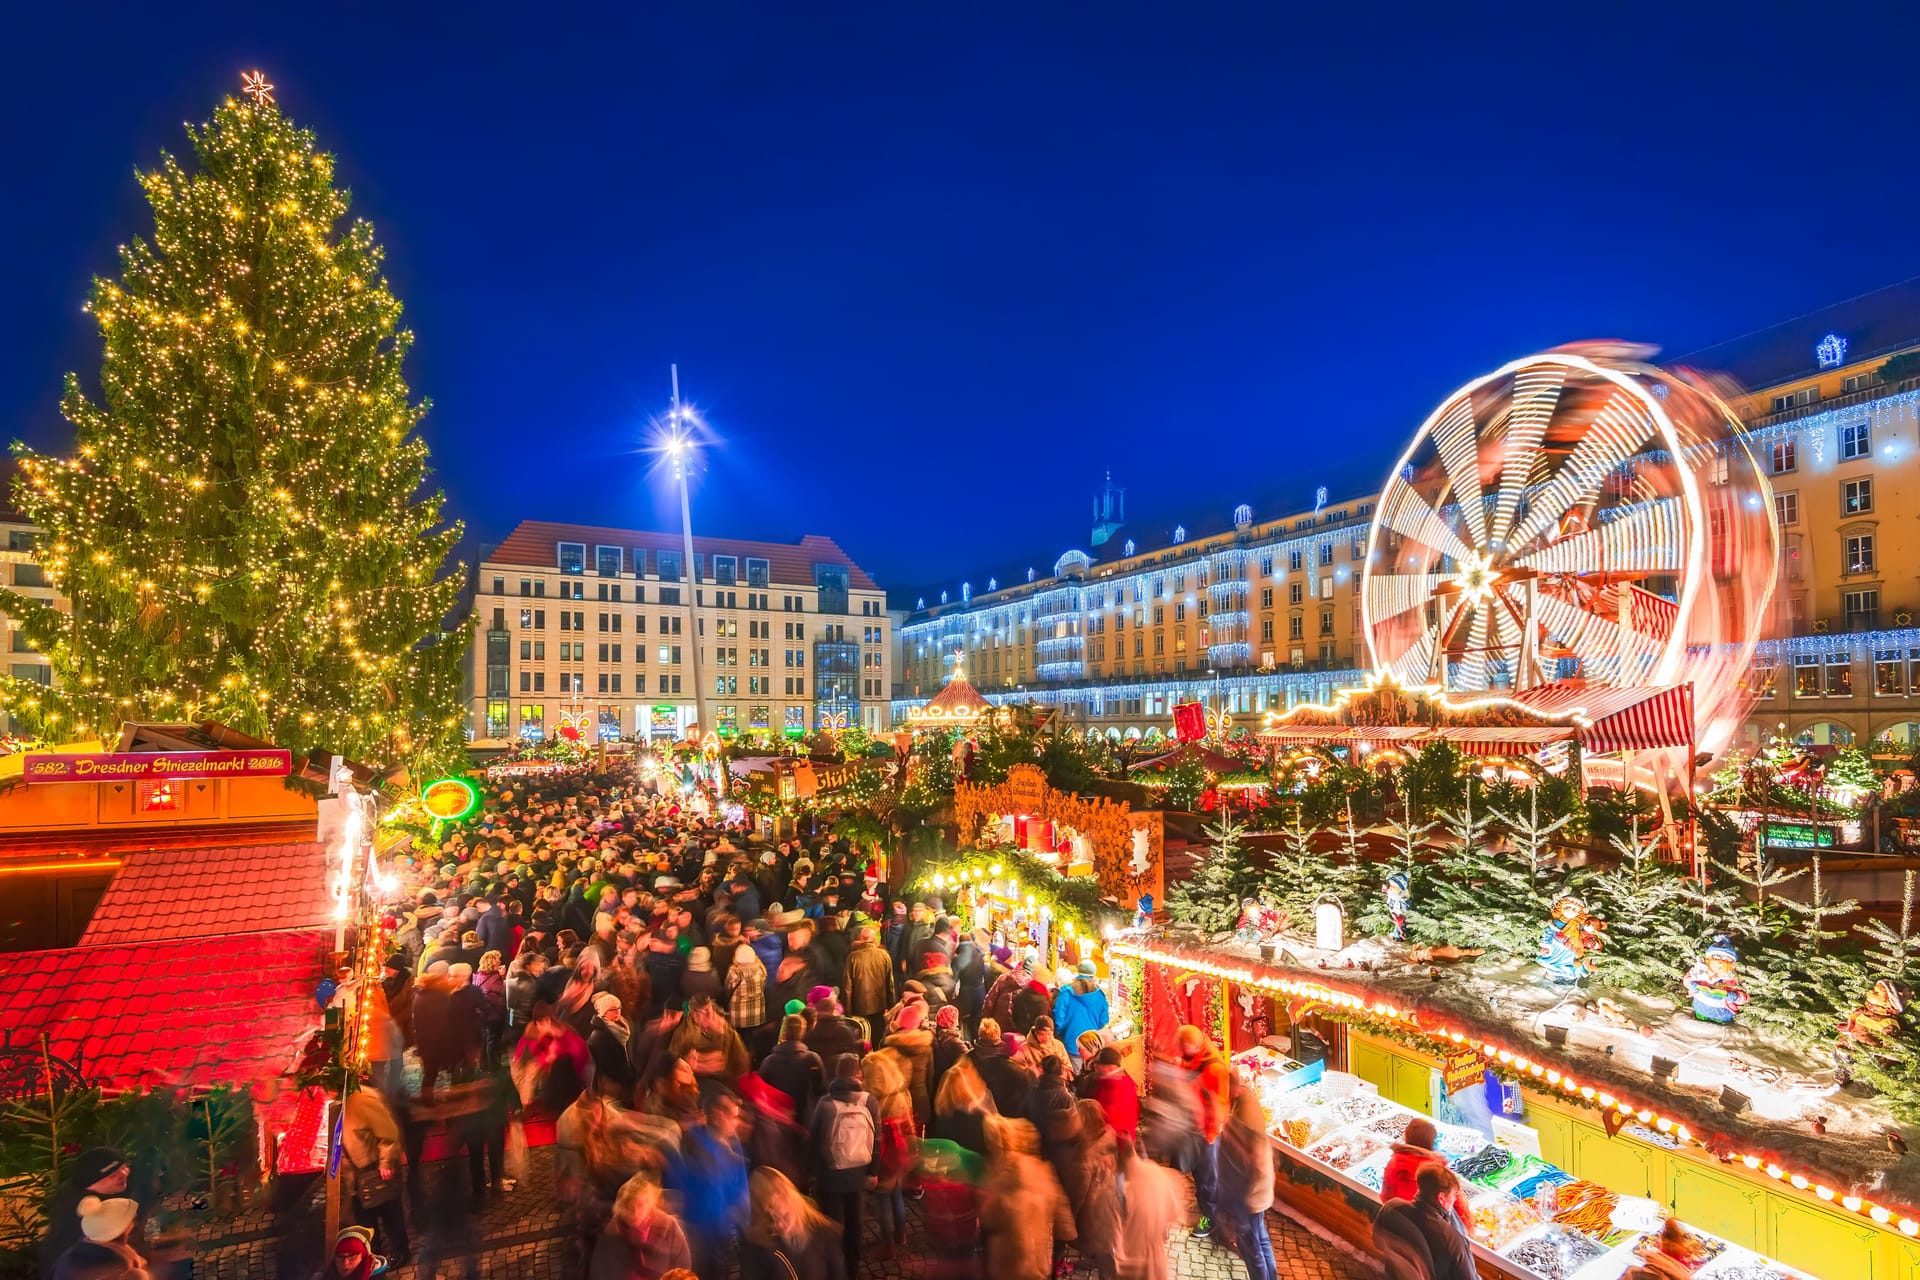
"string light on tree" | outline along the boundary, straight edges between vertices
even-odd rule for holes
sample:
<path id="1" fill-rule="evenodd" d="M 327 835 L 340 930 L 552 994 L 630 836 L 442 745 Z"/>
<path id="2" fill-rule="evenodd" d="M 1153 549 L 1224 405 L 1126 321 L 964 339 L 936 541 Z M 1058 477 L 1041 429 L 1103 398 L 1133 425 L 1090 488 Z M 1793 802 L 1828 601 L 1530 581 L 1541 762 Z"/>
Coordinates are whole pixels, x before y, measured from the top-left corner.
<path id="1" fill-rule="evenodd" d="M 427 450 L 414 431 L 426 407 L 411 397 L 402 366 L 412 340 L 386 282 L 371 226 L 347 219 L 347 195 L 333 184 L 333 160 L 279 110 L 263 72 L 243 77 L 244 101 L 224 101 L 206 124 L 188 130 L 197 165 L 168 158 L 138 179 L 153 216 L 152 232 L 122 247 L 118 279 L 97 279 L 88 304 L 104 342 L 96 398 L 70 375 L 61 407 L 77 435 L 69 457 L 22 452 L 16 504 L 43 531 L 43 567 L 72 612 L 8 592 L 4 607 L 52 666 L 54 687 L 0 677 L 0 704 L 50 739 L 112 735 L 123 721 L 212 719 L 296 750 L 323 747 L 365 761 L 450 757 L 460 744 L 460 641 L 441 630 L 458 602 L 462 571 L 449 560 L 462 531 L 444 518 L 442 497 L 427 487 Z"/>

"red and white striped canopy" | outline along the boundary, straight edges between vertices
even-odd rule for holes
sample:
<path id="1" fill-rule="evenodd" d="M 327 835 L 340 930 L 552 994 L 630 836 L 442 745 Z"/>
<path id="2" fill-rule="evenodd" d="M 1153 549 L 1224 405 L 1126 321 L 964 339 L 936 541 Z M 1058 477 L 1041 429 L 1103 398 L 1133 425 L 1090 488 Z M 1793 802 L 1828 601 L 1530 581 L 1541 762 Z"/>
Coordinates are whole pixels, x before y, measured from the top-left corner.
<path id="1" fill-rule="evenodd" d="M 1658 688 L 1619 688 L 1555 684 L 1516 694 L 1516 699 L 1539 713 L 1557 716 L 1575 714 L 1591 723 L 1580 735 L 1585 751 L 1595 754 L 1685 746 L 1693 743 L 1692 684 Z"/>

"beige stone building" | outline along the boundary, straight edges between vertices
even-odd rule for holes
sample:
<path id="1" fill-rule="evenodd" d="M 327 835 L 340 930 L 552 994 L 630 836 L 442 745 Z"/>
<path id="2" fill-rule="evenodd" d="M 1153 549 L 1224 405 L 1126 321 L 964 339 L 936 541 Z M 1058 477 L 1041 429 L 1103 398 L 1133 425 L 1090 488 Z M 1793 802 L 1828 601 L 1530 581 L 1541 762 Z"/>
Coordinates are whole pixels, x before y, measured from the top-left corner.
<path id="1" fill-rule="evenodd" d="M 795 736 L 822 727 L 886 728 L 892 679 L 892 626 L 880 587 L 829 538 L 810 535 L 790 544 L 695 537 L 693 566 L 687 566 L 679 534 L 527 521 L 481 561 L 473 583 L 469 667 L 469 729 L 477 744 L 550 737 L 570 722 L 588 738 L 675 738 L 700 721 L 721 732 Z"/>

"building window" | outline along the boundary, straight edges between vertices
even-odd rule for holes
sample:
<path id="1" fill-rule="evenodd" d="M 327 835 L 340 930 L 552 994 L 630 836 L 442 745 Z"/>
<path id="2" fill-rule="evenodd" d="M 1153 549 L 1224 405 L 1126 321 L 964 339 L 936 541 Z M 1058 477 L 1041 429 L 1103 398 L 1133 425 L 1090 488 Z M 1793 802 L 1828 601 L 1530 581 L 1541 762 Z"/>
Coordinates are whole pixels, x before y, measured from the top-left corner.
<path id="1" fill-rule="evenodd" d="M 1787 474 L 1797 470 L 1797 440 L 1790 438 L 1773 443 L 1771 451 L 1771 466 L 1773 474 Z"/>
<path id="2" fill-rule="evenodd" d="M 1886 696 L 1902 696 L 1907 692 L 1906 679 L 1906 652 L 1898 649 L 1875 650 L 1874 690 L 1876 694 Z"/>
<path id="3" fill-rule="evenodd" d="M 595 564 L 597 574 L 602 577 L 618 577 L 622 571 L 622 551 L 620 547 L 597 545 L 595 549 Z"/>
<path id="4" fill-rule="evenodd" d="M 1750 687 L 1758 699 L 1770 699 L 1775 696 L 1777 680 L 1777 667 L 1775 659 L 1756 657 L 1750 682 Z"/>
<path id="5" fill-rule="evenodd" d="M 523 704 L 520 710 L 521 730 L 523 736 L 540 737 L 544 735 L 544 707 L 540 704 Z"/>
<path id="6" fill-rule="evenodd" d="M 1334 559 L 1334 550 L 1332 542 L 1321 542 L 1318 549 L 1318 563 L 1323 566 L 1328 566 L 1332 564 Z"/>
<path id="7" fill-rule="evenodd" d="M 509 704 L 504 701 L 487 701 L 485 712 L 485 737 L 492 739 L 505 738 L 509 730 Z"/>
<path id="8" fill-rule="evenodd" d="M 1873 509 L 1873 482 L 1870 477 L 1843 482 L 1843 514 L 1854 515 L 1870 513 Z"/>
<path id="9" fill-rule="evenodd" d="M 1304 623 L 1303 615 L 1295 614 L 1289 617 L 1289 638 L 1293 640 L 1303 639 Z"/>
<path id="10" fill-rule="evenodd" d="M 770 562 L 763 558 L 748 557 L 745 561 L 746 577 L 746 585 L 753 588 L 766 588 L 770 582 Z M 764 724 L 757 727 L 765 728 Z"/>
<path id="11" fill-rule="evenodd" d="M 560 572 L 564 574 L 580 574 L 584 572 L 586 548 L 584 543 L 561 542 L 557 546 L 557 559 Z"/>
<path id="12" fill-rule="evenodd" d="M 1298 605 L 1302 603 L 1304 587 L 1302 583 L 1294 582 L 1289 585 L 1289 605 Z"/>
<path id="13" fill-rule="evenodd" d="M 1852 692 L 1851 681 L 1852 672 L 1851 655 L 1845 652 L 1827 654 L 1825 662 L 1825 694 L 1829 697 L 1839 697 L 1850 696 Z"/>
<path id="14" fill-rule="evenodd" d="M 1798 499 L 1797 492 L 1776 492 L 1775 497 L 1776 517 L 1779 524 L 1783 527 L 1797 526 L 1798 522 Z"/>
<path id="15" fill-rule="evenodd" d="M 684 581 L 684 557 L 682 551 L 672 550 L 662 550 L 656 553 L 656 561 L 658 568 L 658 576 L 665 581 Z"/>
<path id="16" fill-rule="evenodd" d="M 1849 460 L 1867 457 L 1871 454 L 1871 440 L 1869 424 L 1862 422 L 1842 426 L 1840 430 L 1840 452 L 1842 460 Z"/>
<path id="17" fill-rule="evenodd" d="M 647 571 L 647 551 L 643 548 L 631 548 L 630 562 L 633 574 L 637 577 L 643 577 Z"/>
<path id="18" fill-rule="evenodd" d="M 733 556 L 714 555 L 713 560 L 713 579 L 716 584 L 723 586 L 735 585 L 737 581 L 737 558 Z"/>
<path id="19" fill-rule="evenodd" d="M 1794 692 L 1797 697 L 1818 697 L 1821 691 L 1821 669 L 1819 659 L 1816 655 L 1796 655 L 1794 662 Z"/>
<path id="20" fill-rule="evenodd" d="M 1334 634 L 1334 611 L 1330 609 L 1322 609 L 1320 619 L 1320 635 L 1329 636 Z"/>
<path id="21" fill-rule="evenodd" d="M 1843 592 L 1843 609 L 1846 631 L 1874 630 L 1878 625 L 1878 589 Z"/>
<path id="22" fill-rule="evenodd" d="M 1846 573 L 1853 574 L 1873 572 L 1875 567 L 1874 548 L 1874 536 L 1870 534 L 1848 535 L 1844 540 Z"/>

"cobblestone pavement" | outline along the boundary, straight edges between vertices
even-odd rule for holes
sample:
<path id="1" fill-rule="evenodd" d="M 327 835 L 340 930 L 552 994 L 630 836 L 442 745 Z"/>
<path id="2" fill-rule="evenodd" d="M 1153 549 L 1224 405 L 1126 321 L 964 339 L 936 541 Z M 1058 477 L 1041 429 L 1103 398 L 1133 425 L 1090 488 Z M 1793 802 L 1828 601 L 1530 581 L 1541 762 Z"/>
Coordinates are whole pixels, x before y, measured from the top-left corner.
<path id="1" fill-rule="evenodd" d="M 551 1148 L 530 1151 L 526 1178 L 487 1204 L 476 1218 L 465 1213 L 466 1168 L 463 1161 L 443 1161 L 425 1167 L 425 1207 L 412 1215 L 416 1263 L 390 1272 L 395 1280 L 577 1280 L 579 1272 L 561 1235 L 553 1189 L 553 1161 Z M 263 1277 L 303 1280 L 317 1272 L 325 1258 L 318 1187 L 298 1207 L 276 1218 L 262 1207 L 239 1217 L 204 1222 L 197 1234 L 194 1280 L 259 1280 Z M 1377 1280 L 1378 1270 L 1277 1212 L 1268 1218 L 1280 1278 L 1284 1280 Z M 971 1274 L 963 1260 L 937 1256 L 922 1243 L 920 1202 L 911 1201 L 908 1245 L 887 1261 L 874 1258 L 881 1240 L 874 1215 L 867 1215 L 862 1280 L 951 1280 Z M 1236 1255 L 1216 1242 L 1194 1240 L 1183 1226 L 1171 1234 L 1172 1275 L 1180 1280 L 1242 1280 L 1247 1271 Z M 431 1271 L 424 1261 L 437 1252 L 443 1261 Z"/>

